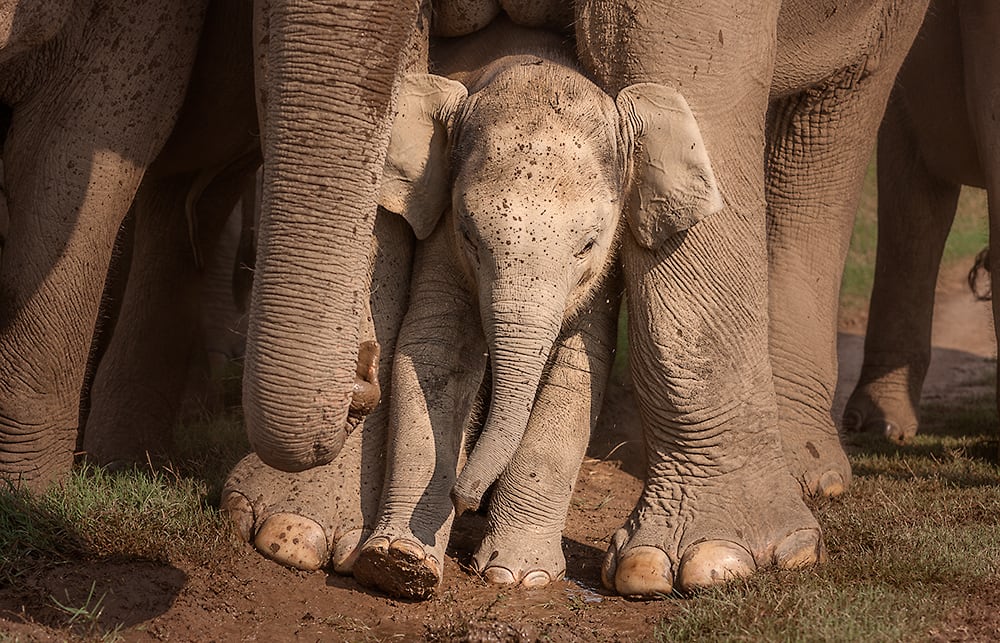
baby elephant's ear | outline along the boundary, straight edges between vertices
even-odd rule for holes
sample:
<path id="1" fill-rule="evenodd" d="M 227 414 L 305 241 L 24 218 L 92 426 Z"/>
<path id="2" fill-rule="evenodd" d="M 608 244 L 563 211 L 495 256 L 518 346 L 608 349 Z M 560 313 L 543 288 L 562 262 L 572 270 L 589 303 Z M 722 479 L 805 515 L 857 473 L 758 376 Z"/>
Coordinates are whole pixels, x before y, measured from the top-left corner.
<path id="1" fill-rule="evenodd" d="M 626 215 L 633 234 L 639 244 L 648 249 L 655 249 L 675 234 L 689 228 L 704 218 L 721 210 L 724 205 L 698 125 L 685 99 L 674 89 L 654 83 L 643 83 L 630 86 L 621 91 L 616 99 L 624 136 L 633 143 L 633 173 L 626 203 Z"/>
<path id="2" fill-rule="evenodd" d="M 433 230 L 441 214 L 449 206 L 451 195 L 449 183 L 448 136 L 453 117 L 468 94 L 464 85 L 446 78 L 429 74 L 407 74 L 401 81 L 397 103 L 397 111 L 391 134 L 381 186 L 379 205 L 388 210 L 402 215 L 412 227 L 418 239 L 425 239 Z"/>

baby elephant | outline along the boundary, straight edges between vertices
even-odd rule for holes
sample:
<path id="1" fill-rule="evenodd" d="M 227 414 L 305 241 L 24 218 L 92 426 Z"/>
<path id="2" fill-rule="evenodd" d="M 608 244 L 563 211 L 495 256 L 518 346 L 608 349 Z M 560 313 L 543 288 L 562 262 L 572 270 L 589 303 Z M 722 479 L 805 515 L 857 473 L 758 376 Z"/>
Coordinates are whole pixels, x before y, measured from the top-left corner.
<path id="1" fill-rule="evenodd" d="M 620 214 L 627 212 L 634 235 L 661 236 L 676 233 L 721 207 L 721 200 L 694 117 L 677 91 L 648 83 L 627 88 L 614 101 L 582 74 L 558 35 L 519 28 L 503 20 L 474 35 L 434 46 L 431 57 L 448 77 L 410 74 L 404 81 L 383 180 L 382 206 L 407 218 L 419 239 L 408 309 L 400 332 L 393 365 L 387 480 L 376 530 L 362 547 L 353 574 L 361 581 L 398 597 L 427 598 L 441 581 L 445 551 L 455 513 L 477 508 L 488 488 L 496 482 L 489 505 L 488 528 L 471 564 L 490 582 L 540 586 L 562 577 L 566 566 L 560 542 L 573 486 L 600 404 L 613 356 L 619 290 L 615 277 Z M 475 446 L 462 467 L 463 441 L 485 373 L 492 377 L 488 414 Z M 664 228 L 662 210 L 678 213 Z"/>

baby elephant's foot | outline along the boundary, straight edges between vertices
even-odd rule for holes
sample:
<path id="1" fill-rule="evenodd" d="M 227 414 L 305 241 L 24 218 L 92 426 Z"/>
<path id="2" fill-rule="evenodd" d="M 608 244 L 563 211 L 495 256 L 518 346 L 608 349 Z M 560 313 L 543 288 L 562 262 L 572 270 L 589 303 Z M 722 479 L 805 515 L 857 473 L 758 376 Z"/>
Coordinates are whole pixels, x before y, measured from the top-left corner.
<path id="1" fill-rule="evenodd" d="M 561 546 L 561 534 L 537 536 L 521 531 L 504 536 L 488 532 L 473 557 L 472 562 L 473 568 L 490 583 L 506 585 L 518 585 L 528 588 L 542 587 L 562 578 L 565 573 L 565 559 Z"/>
<path id="2" fill-rule="evenodd" d="M 317 570 L 331 563 L 337 573 L 350 573 L 359 544 L 363 539 L 363 519 L 358 498 L 357 472 L 349 476 L 337 462 L 296 474 L 281 472 L 265 465 L 254 455 L 248 455 L 232 471 L 222 494 L 221 508 L 229 517 L 243 538 L 251 543 L 266 557 L 286 566 L 302 570 Z"/>
<path id="3" fill-rule="evenodd" d="M 442 553 L 421 543 L 414 536 L 394 537 L 378 532 L 366 541 L 361 548 L 353 571 L 355 578 L 362 584 L 379 589 L 387 594 L 398 598 L 423 600 L 429 598 L 441 583 L 442 575 Z"/>
<path id="4" fill-rule="evenodd" d="M 916 401 L 911 395 L 909 386 L 903 376 L 891 374 L 882 378 L 864 383 L 859 383 L 853 392 L 845 408 L 843 419 L 844 430 L 850 432 L 867 432 L 883 435 L 891 441 L 901 444 L 907 442 L 917 434 L 919 424 L 916 409 Z"/>

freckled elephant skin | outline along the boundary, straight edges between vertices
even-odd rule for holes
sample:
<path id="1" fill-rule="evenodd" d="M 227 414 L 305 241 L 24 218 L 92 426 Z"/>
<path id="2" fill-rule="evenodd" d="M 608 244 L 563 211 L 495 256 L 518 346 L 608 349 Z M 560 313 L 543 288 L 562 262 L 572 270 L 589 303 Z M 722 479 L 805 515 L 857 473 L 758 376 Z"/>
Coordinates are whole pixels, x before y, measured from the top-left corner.
<path id="1" fill-rule="evenodd" d="M 420 237 L 408 310 L 395 352 L 387 482 L 379 519 L 354 568 L 354 577 L 391 595 L 418 600 L 431 596 L 441 581 L 445 551 L 458 500 L 452 503 L 463 477 L 474 469 L 486 473 L 472 489 L 471 506 L 494 481 L 487 531 L 472 566 L 491 582 L 532 587 L 560 579 L 566 567 L 560 541 L 572 488 L 601 399 L 611 363 L 618 298 L 613 263 L 620 210 L 620 151 L 614 147 L 620 118 L 612 100 L 556 55 L 560 39 L 499 22 L 463 41 L 432 46 L 432 59 L 439 70 L 452 65 L 472 72 L 461 76 L 470 89 L 439 77 L 407 77 L 401 92 L 401 112 L 391 141 L 383 194 L 400 209 Z M 453 173 L 432 164 L 448 157 L 434 152 L 434 146 L 449 144 L 466 151 L 455 161 L 454 182 L 417 190 L 405 173 L 417 164 L 412 156 L 396 157 L 396 149 L 414 151 L 409 135 L 443 123 L 457 138 L 448 143 L 430 136 L 432 150 L 422 170 L 426 185 Z M 458 461 L 465 429 L 490 356 L 492 393 L 485 425 L 459 474 Z M 423 119 L 424 114 L 436 114 L 433 124 Z M 452 211 L 443 211 L 456 194 Z M 478 64 L 475 51 L 486 53 Z"/>
<path id="2" fill-rule="evenodd" d="M 847 430 L 877 432 L 900 444 L 914 437 L 919 425 L 917 410 L 931 355 L 931 328 L 935 287 L 944 245 L 956 211 L 961 185 L 971 185 L 988 190 L 991 239 L 999 223 L 997 200 L 1000 188 L 1000 154 L 996 142 L 1000 136 L 994 113 L 1000 82 L 995 72 L 999 61 L 993 39 L 1000 30 L 1000 14 L 992 2 L 933 1 L 921 31 L 899 74 L 879 132 L 878 175 L 878 251 L 861 377 L 844 410 L 844 425 Z M 991 283 L 1000 283 L 995 261 L 990 262 Z M 999 322 L 997 302 L 994 297 L 994 320 Z"/>

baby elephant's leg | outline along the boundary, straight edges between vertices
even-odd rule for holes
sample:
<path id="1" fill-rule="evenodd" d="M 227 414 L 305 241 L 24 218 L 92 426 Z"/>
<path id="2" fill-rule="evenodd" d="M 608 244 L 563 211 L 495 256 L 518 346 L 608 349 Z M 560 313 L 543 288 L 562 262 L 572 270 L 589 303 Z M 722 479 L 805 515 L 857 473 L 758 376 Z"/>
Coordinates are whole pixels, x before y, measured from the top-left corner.
<path id="1" fill-rule="evenodd" d="M 499 479 L 490 503 L 487 531 L 473 559 L 473 565 L 489 582 L 537 587 L 562 578 L 566 569 L 561 540 L 573 488 L 592 430 L 598 416 L 613 360 L 619 299 L 609 293 L 619 291 L 608 286 L 605 293 L 598 293 L 591 310 L 579 316 L 578 321 L 559 338 L 546 379 L 542 384 L 524 437 L 509 467 Z"/>
<path id="2" fill-rule="evenodd" d="M 459 270 L 447 258 L 449 251 L 447 234 L 435 234 L 418 247 L 408 311 L 403 323 L 394 355 L 386 478 L 379 517 L 371 536 L 362 546 L 353 572 L 357 581 L 402 598 L 421 599 L 431 596 L 441 581 L 445 552 L 455 511 L 449 494 L 454 485 L 462 434 L 485 368 L 486 352 L 475 307 L 462 284 Z"/>

